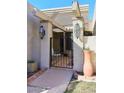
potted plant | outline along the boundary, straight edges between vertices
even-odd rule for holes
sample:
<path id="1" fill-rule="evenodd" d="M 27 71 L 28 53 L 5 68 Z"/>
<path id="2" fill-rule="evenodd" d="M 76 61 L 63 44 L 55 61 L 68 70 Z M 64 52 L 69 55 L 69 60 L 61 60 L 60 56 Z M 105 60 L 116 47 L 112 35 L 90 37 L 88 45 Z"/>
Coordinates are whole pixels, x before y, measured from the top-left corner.
<path id="1" fill-rule="evenodd" d="M 83 51 L 84 57 L 84 61 L 83 70 L 84 76 L 88 76 L 88 77 L 93 75 L 94 70 L 93 72 L 93 66 L 91 60 L 91 52 L 88 46 L 86 49 L 85 47 Z"/>
<path id="2" fill-rule="evenodd" d="M 28 60 L 27 64 L 27 68 L 28 72 L 34 73 L 33 72 L 37 71 L 37 63 L 36 62 L 32 60 Z"/>

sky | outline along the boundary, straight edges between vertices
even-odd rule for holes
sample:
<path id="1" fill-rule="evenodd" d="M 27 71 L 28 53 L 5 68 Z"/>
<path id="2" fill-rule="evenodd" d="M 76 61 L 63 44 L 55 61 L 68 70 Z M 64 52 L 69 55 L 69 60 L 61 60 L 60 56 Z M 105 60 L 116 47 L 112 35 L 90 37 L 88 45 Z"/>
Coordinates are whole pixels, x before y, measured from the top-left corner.
<path id="1" fill-rule="evenodd" d="M 74 0 L 27 0 L 28 2 L 29 3 L 36 7 L 37 8 L 42 10 L 43 9 L 53 8 L 62 7 L 71 6 L 72 5 L 72 1 Z M 94 11 L 94 8 L 96 0 L 76 0 L 80 3 L 79 4 L 83 5 L 81 4 L 89 4 L 89 8 L 88 19 L 91 20 L 92 20 Z"/>

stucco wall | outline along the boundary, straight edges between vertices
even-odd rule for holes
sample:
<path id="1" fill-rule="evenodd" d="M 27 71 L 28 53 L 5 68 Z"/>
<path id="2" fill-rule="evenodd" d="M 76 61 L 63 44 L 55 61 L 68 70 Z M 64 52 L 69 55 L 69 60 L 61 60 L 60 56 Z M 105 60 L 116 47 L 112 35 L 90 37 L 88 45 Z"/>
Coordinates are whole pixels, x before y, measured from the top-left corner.
<path id="1" fill-rule="evenodd" d="M 39 34 L 38 30 L 39 32 L 40 20 L 34 16 L 30 13 L 27 13 L 27 60 L 33 60 L 37 62 L 39 66 L 40 61 L 40 57 L 41 47 L 40 48 L 41 44 Z"/>
<path id="2" fill-rule="evenodd" d="M 45 30 L 45 36 L 44 37 L 41 41 L 41 62 L 40 66 L 42 69 L 49 68 L 50 64 L 49 66 L 50 60 L 50 39 L 52 36 L 52 24 L 48 22 L 44 23 L 42 23 L 43 26 Z"/>
<path id="3" fill-rule="evenodd" d="M 83 52 L 82 54 L 83 46 L 83 42 L 79 41 L 81 40 L 75 36 L 75 34 L 74 30 L 73 31 L 73 62 L 74 64 L 73 69 L 80 72 L 83 71 Z M 77 25 L 77 22 L 80 26 L 81 27 L 83 28 L 82 21 L 77 19 L 74 19 L 73 21 L 73 30 L 75 26 L 76 23 Z M 82 34 L 82 33 L 81 32 L 81 34 Z"/>
<path id="4" fill-rule="evenodd" d="M 91 48 L 89 49 L 95 52 L 96 52 L 96 36 L 85 36 L 84 38 L 85 42 L 85 46 Z"/>
<path id="5" fill-rule="evenodd" d="M 27 60 L 31 60 L 32 58 L 32 36 L 33 38 L 32 30 L 33 26 L 32 28 L 33 24 L 31 17 L 28 15 L 27 18 Z"/>

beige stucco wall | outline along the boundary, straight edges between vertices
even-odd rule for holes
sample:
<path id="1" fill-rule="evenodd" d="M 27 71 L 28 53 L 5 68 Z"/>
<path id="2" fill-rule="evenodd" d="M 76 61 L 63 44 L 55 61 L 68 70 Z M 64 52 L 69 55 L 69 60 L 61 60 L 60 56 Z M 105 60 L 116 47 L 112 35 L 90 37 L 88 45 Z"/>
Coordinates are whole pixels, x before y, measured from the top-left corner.
<path id="1" fill-rule="evenodd" d="M 82 29 L 83 27 L 83 25 L 82 20 L 79 20 L 74 18 L 73 21 L 73 60 L 74 66 L 73 64 L 73 69 L 80 72 L 83 71 L 83 51 L 82 53 L 83 49 L 83 43 L 84 42 L 80 41 L 79 37 L 78 40 L 75 36 L 75 32 L 74 31 L 75 23 L 76 25 L 78 23 Z M 83 34 L 82 32 L 81 34 Z"/>
<path id="2" fill-rule="evenodd" d="M 32 36 L 33 38 L 32 30 L 33 26 L 32 28 L 33 24 L 32 20 L 29 16 L 28 14 L 27 19 L 27 60 L 31 60 L 32 58 Z"/>
<path id="3" fill-rule="evenodd" d="M 89 49 L 93 51 L 96 52 L 96 36 L 84 36 L 85 46 L 91 48 Z"/>
<path id="4" fill-rule="evenodd" d="M 32 15 L 32 13 L 28 12 L 27 15 L 27 60 L 33 60 L 37 62 L 39 66 L 40 60 L 40 55 L 41 47 L 39 46 L 41 46 L 40 42 L 41 44 L 39 34 L 38 30 L 39 32 L 40 20 L 39 19 Z"/>
<path id="5" fill-rule="evenodd" d="M 42 39 L 40 39 L 39 34 L 39 28 L 41 24 L 40 25 L 40 19 L 39 19 L 36 17 L 30 12 L 27 15 L 27 60 L 32 60 L 36 61 L 41 69 L 48 68 L 49 68 L 50 52 L 50 37 L 52 37 L 52 24 L 48 22 L 44 23 L 42 23 L 42 26 L 43 25 L 46 32 L 44 33 L 46 33 L 44 38 Z"/>
<path id="6" fill-rule="evenodd" d="M 40 24 L 44 25 L 43 26 L 45 30 L 45 36 L 44 37 L 41 41 L 41 60 L 40 65 L 41 69 L 44 69 L 49 68 L 50 64 L 50 39 L 52 36 L 52 24 L 49 22 L 45 22 Z"/>

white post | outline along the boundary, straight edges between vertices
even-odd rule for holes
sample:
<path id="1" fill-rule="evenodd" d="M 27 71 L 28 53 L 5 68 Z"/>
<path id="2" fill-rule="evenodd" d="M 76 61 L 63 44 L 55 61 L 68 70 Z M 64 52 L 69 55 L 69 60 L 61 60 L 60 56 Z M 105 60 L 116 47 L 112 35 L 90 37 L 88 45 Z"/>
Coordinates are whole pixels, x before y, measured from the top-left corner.
<path id="1" fill-rule="evenodd" d="M 52 24 L 49 22 L 45 22 L 40 24 L 44 25 L 43 26 L 45 30 L 45 35 L 43 39 L 41 39 L 41 69 L 44 69 L 49 68 L 50 64 L 50 39 L 52 36 Z"/>

